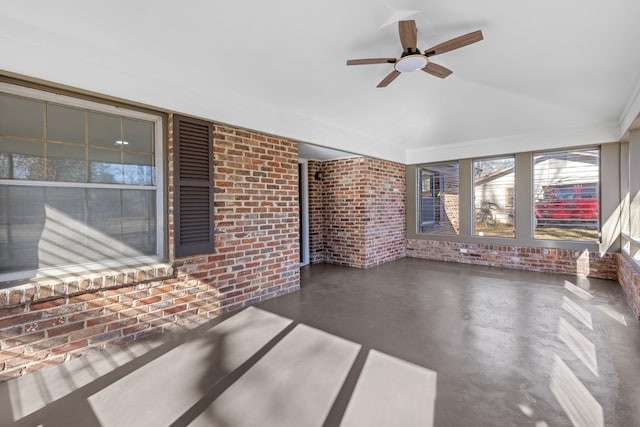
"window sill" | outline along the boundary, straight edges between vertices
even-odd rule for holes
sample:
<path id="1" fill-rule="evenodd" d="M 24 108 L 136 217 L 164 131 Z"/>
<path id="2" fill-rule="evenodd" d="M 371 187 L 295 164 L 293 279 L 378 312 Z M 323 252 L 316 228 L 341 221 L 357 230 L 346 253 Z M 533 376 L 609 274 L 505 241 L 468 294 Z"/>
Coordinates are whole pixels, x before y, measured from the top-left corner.
<path id="1" fill-rule="evenodd" d="M 29 303 L 65 297 L 83 293 L 91 292 L 142 283 L 148 281 L 166 279 L 174 276 L 174 270 L 172 264 L 157 262 L 152 264 L 146 264 L 121 268 L 116 268 L 95 272 L 87 272 L 62 276 L 37 278 L 13 282 L 0 283 L 0 307 L 9 307 Z"/>

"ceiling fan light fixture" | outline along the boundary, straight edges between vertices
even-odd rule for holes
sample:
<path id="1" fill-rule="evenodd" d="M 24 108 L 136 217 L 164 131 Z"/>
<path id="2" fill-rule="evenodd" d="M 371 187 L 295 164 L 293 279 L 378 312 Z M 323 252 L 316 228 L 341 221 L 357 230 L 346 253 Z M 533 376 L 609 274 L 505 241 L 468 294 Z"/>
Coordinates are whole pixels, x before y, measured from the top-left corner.
<path id="1" fill-rule="evenodd" d="M 403 57 L 396 62 L 394 66 L 397 71 L 402 72 L 411 72 L 415 71 L 420 70 L 426 66 L 428 62 L 427 58 L 420 54 L 416 54 L 412 55 L 408 55 Z"/>
<path id="2" fill-rule="evenodd" d="M 400 58 L 378 58 L 358 59 L 348 60 L 346 65 L 389 64 L 394 64 L 394 69 L 376 86 L 379 88 L 386 87 L 398 77 L 401 73 L 421 70 L 433 76 L 443 79 L 452 74 L 451 70 L 441 65 L 431 62 L 428 58 L 478 42 L 484 39 L 481 29 L 473 32 L 456 37 L 434 46 L 422 53 L 417 46 L 417 31 L 415 20 L 404 20 L 398 22 L 398 27 L 401 45 L 403 50 Z"/>

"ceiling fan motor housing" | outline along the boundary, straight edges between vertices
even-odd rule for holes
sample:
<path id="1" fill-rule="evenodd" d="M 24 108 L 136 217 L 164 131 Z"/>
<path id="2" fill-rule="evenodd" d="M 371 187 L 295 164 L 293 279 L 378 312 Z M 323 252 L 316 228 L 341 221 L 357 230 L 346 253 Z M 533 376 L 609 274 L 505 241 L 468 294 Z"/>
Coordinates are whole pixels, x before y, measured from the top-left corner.
<path id="1" fill-rule="evenodd" d="M 426 66 L 428 62 L 427 57 L 418 53 L 416 54 L 403 55 L 395 64 L 394 67 L 397 71 L 402 72 L 411 72 L 415 71 L 420 70 Z"/>

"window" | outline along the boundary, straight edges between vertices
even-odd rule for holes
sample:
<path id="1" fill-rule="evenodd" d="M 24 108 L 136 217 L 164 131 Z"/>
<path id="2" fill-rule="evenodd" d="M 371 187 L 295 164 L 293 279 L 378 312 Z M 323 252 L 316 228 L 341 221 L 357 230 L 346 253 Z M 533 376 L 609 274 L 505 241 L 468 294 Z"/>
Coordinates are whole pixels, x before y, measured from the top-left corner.
<path id="1" fill-rule="evenodd" d="M 515 156 L 477 160 L 473 160 L 473 175 L 474 179 L 473 188 L 474 226 L 474 235 L 479 236 L 506 237 L 515 237 L 514 219 L 515 215 Z"/>
<path id="2" fill-rule="evenodd" d="M 459 187 L 458 162 L 433 165 L 425 165 L 418 168 L 418 204 L 419 231 L 428 234 L 457 235 L 459 231 Z"/>
<path id="3" fill-rule="evenodd" d="M 640 157 L 640 145 L 638 142 L 638 131 L 633 131 L 631 141 L 621 143 L 620 170 L 621 227 L 622 247 L 623 251 L 640 264 L 640 173 L 638 173 L 636 166 Z"/>
<path id="4" fill-rule="evenodd" d="M 576 150 L 533 154 L 533 198 L 534 238 L 539 239 L 562 240 L 577 240 L 594 241 L 599 239 L 599 213 L 600 209 L 599 196 L 599 149 Z"/>
<path id="5" fill-rule="evenodd" d="M 161 117 L 6 84 L 0 84 L 0 281 L 28 278 L 52 268 L 66 272 L 132 264 L 157 259 L 163 255 L 162 160 L 162 124 Z"/>

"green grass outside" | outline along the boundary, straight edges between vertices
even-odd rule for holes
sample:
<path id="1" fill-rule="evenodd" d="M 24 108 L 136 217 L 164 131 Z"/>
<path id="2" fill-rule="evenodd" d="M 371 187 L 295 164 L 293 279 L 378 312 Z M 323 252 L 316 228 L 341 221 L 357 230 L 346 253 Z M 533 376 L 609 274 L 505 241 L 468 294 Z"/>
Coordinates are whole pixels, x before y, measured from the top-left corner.
<path id="1" fill-rule="evenodd" d="M 549 240 L 592 241 L 597 241 L 599 237 L 599 233 L 597 229 L 593 229 L 582 227 L 564 227 L 538 226 L 535 230 L 534 235 L 534 239 Z M 515 230 L 513 225 L 498 223 L 493 225 L 476 222 L 475 227 L 475 236 L 492 237 L 515 238 Z"/>

